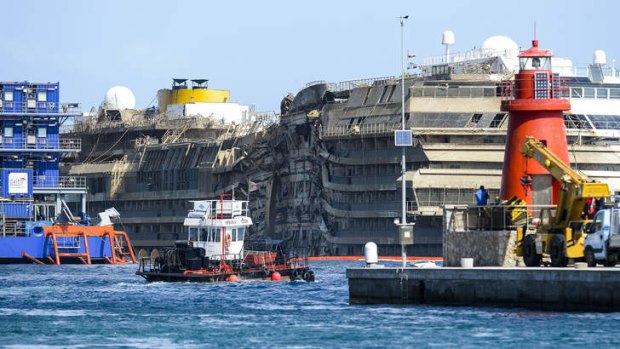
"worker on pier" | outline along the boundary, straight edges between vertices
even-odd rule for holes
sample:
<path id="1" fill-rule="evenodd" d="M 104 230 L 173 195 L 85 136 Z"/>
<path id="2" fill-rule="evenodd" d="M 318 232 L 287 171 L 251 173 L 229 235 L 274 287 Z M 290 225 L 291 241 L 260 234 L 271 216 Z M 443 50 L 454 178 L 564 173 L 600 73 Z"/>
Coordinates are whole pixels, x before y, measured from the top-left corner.
<path id="1" fill-rule="evenodd" d="M 489 194 L 488 193 L 483 185 L 481 185 L 479 189 L 475 194 L 476 202 L 478 206 L 486 206 L 489 198 Z"/>

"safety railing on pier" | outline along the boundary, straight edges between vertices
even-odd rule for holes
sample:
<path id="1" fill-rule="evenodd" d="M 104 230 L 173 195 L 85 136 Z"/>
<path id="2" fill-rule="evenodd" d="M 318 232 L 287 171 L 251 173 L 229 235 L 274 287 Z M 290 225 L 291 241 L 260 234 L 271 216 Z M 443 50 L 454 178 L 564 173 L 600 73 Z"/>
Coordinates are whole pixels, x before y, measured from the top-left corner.
<path id="1" fill-rule="evenodd" d="M 474 194 L 478 188 L 430 188 L 416 187 L 415 189 L 417 201 L 408 201 L 407 206 L 409 211 L 415 211 L 420 207 L 442 207 L 448 205 L 472 205 L 476 203 Z M 488 189 L 489 198 L 496 198 L 499 194 L 499 189 Z"/>
<path id="2" fill-rule="evenodd" d="M 556 205 L 498 205 L 476 206 L 463 206 L 444 207 L 444 212 L 448 225 L 448 230 L 453 231 L 479 231 L 483 230 L 488 231 L 492 230 L 495 231 L 514 230 L 518 227 L 523 227 L 529 229 L 541 224 L 549 224 L 552 216 L 555 216 Z"/>

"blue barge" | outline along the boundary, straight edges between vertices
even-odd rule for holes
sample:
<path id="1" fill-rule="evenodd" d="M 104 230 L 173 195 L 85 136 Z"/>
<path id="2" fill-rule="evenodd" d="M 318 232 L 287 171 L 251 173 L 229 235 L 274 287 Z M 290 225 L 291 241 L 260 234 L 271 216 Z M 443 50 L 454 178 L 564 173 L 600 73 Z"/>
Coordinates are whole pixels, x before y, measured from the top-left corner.
<path id="1" fill-rule="evenodd" d="M 111 225 L 91 227 L 89 218 L 85 215 L 87 187 L 85 178 L 76 176 L 60 176 L 59 166 L 61 155 L 80 152 L 81 140 L 61 137 L 60 128 L 67 120 L 80 115 L 78 103 L 60 103 L 59 92 L 59 83 L 35 83 L 25 82 L 0 82 L 0 264 L 11 263 L 87 263 L 124 263 L 128 256 L 135 262 L 128 236 L 123 232 L 115 231 Z M 75 203 L 73 209 L 80 212 L 79 217 L 74 217 L 67 202 Z"/>

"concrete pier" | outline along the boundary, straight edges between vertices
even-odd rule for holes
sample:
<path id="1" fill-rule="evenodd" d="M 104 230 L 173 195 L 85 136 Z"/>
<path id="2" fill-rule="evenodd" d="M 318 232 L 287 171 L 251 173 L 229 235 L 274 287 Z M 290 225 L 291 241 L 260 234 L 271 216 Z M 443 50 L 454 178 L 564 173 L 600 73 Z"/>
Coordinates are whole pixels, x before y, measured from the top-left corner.
<path id="1" fill-rule="evenodd" d="M 386 268 L 370 268 L 348 269 L 346 273 L 349 284 L 349 300 L 351 304 L 422 304 L 478 306 L 519 307 L 535 309 L 565 311 L 590 311 L 605 312 L 620 311 L 620 268 L 589 268 L 585 269 L 565 268 L 508 268 L 492 267 L 458 268 L 444 267 L 442 268 L 408 268 L 404 269 Z"/>

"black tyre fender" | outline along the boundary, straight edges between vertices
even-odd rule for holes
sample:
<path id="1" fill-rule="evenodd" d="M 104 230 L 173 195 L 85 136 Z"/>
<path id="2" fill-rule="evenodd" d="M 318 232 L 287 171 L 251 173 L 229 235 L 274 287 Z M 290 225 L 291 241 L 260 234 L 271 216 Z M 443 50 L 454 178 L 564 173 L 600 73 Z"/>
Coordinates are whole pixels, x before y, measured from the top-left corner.
<path id="1" fill-rule="evenodd" d="M 522 243 L 522 254 L 525 265 L 529 267 L 535 267 L 540 266 L 541 260 L 541 256 L 537 254 L 536 249 L 536 240 L 534 234 L 529 234 L 524 237 Z"/>
<path id="2" fill-rule="evenodd" d="M 584 251 L 584 259 L 588 266 L 589 267 L 596 267 L 597 262 L 596 261 L 592 247 L 588 246 L 587 246 Z"/>
<path id="3" fill-rule="evenodd" d="M 303 279 L 308 282 L 314 282 L 315 280 L 315 275 L 313 271 L 311 270 L 306 270 L 303 275 Z"/>
<path id="4" fill-rule="evenodd" d="M 551 260 L 551 267 L 565 267 L 568 263 L 568 259 L 566 256 L 566 243 L 565 236 L 561 234 L 556 234 L 551 238 L 549 252 Z"/>

